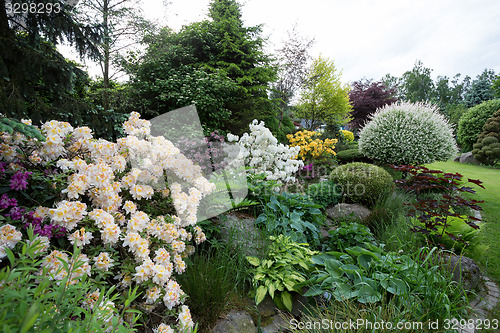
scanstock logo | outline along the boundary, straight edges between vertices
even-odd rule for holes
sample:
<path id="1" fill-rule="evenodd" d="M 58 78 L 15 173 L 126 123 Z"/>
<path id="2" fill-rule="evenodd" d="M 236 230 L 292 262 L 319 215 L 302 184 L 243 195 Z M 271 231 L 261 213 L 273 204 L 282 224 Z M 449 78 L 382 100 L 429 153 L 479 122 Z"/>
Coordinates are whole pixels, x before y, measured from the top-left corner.
<path id="1" fill-rule="evenodd" d="M 150 136 L 155 137 L 163 137 L 179 149 L 178 154 L 170 155 L 172 162 L 186 161 L 185 157 L 192 161 L 194 165 L 199 166 L 203 175 L 207 180 L 215 185 L 215 190 L 200 200 L 197 212 L 197 222 L 219 215 L 235 207 L 248 195 L 247 179 L 244 162 L 238 144 L 217 141 L 211 142 L 205 138 L 195 105 L 190 105 L 161 115 L 150 120 Z M 144 166 L 158 160 L 158 152 L 150 150 L 132 159 L 132 168 L 136 167 L 144 170 Z M 168 185 L 178 188 L 180 183 L 182 191 L 186 191 L 194 185 L 168 169 L 165 175 Z M 149 185 L 156 189 L 166 188 L 161 177 L 158 182 Z M 187 168 L 192 166 L 186 165 Z"/>

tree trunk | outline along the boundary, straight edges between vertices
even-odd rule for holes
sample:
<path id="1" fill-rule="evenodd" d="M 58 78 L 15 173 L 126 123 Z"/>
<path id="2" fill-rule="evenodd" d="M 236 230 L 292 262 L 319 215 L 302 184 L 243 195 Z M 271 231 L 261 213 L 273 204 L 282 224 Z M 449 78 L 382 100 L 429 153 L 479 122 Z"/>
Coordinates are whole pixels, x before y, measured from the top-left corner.
<path id="1" fill-rule="evenodd" d="M 109 76 L 110 54 L 110 41 L 108 21 L 109 11 L 109 0 L 104 0 L 103 7 L 103 26 L 104 26 L 103 57 L 103 107 L 106 112 L 109 108 Z"/>

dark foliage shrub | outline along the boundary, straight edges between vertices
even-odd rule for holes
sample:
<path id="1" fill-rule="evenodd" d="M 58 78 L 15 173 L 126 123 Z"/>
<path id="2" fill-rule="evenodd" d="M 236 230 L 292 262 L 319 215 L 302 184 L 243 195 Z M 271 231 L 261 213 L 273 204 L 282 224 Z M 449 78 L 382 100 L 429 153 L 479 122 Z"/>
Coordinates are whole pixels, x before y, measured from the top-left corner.
<path id="1" fill-rule="evenodd" d="M 469 182 L 484 188 L 481 181 L 469 179 L 467 182 L 462 181 L 462 175 L 458 173 L 448 173 L 438 170 L 431 170 L 422 166 L 393 166 L 394 169 L 401 171 L 410 176 L 395 181 L 397 187 L 416 196 L 416 200 L 412 203 L 406 203 L 411 207 L 408 211 L 409 216 L 418 220 L 419 224 L 411 228 L 411 230 L 429 236 L 429 241 L 433 241 L 442 247 L 445 247 L 437 240 L 447 237 L 454 241 L 458 241 L 466 243 L 459 234 L 455 234 L 449 231 L 450 225 L 458 219 L 463 220 L 466 224 L 475 229 L 479 228 L 476 224 L 477 218 L 468 214 L 461 214 L 456 211 L 461 210 L 471 212 L 471 210 L 483 210 L 478 204 L 484 202 L 473 199 L 466 199 L 459 194 L 466 192 L 474 194 L 476 192 L 470 187 L 466 186 Z"/>

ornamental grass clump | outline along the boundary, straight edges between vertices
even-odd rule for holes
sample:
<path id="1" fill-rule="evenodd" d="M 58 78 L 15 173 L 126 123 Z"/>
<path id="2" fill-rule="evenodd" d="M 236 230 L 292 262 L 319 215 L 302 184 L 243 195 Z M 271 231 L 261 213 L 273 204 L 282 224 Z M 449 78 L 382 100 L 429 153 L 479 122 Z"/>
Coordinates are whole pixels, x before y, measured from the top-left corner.
<path id="1" fill-rule="evenodd" d="M 360 133 L 359 148 L 364 155 L 372 159 L 380 160 L 387 163 L 400 165 L 405 164 L 409 165 L 431 163 L 435 161 L 444 161 L 457 154 L 458 150 L 454 137 L 452 127 L 434 105 L 423 103 L 413 103 L 403 102 L 384 106 L 376 111 Z"/>

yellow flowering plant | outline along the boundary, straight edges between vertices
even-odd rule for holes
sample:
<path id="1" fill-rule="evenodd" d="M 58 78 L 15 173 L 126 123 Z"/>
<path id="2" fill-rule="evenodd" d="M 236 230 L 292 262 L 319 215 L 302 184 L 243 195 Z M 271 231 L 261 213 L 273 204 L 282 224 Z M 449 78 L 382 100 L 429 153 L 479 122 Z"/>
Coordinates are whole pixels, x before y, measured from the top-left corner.
<path id="1" fill-rule="evenodd" d="M 347 142 L 351 142 L 354 141 L 354 133 L 350 131 L 346 130 L 340 130 L 344 138 Z"/>
<path id="2" fill-rule="evenodd" d="M 214 191 L 215 185 L 204 178 L 200 168 L 187 158 L 166 138 L 150 136 L 150 124 L 134 111 L 124 125 L 126 136 L 114 142 L 93 138 L 91 130 L 87 127 L 74 128 L 68 123 L 53 121 L 43 124 L 40 129 L 46 141 L 26 137 L 18 133 L 1 133 L 0 163 L 21 172 L 51 165 L 54 172 L 66 179 L 64 188 L 52 207 L 34 206 L 26 208 L 32 220 L 44 221 L 60 229 L 65 235 L 57 248 L 52 244 L 41 264 L 51 275 L 51 279 L 62 280 L 67 274 L 60 264 L 66 255 L 61 250 L 69 251 L 75 245 L 81 252 L 81 259 L 84 263 L 78 274 L 93 281 L 95 289 L 82 304 L 85 309 L 99 293 L 99 287 L 117 286 L 117 300 L 112 307 L 117 309 L 131 308 L 146 314 L 154 310 L 163 312 L 165 321 L 161 326 L 185 332 L 194 328 L 189 309 L 183 303 L 186 296 L 175 279 L 175 274 L 182 274 L 186 268 L 185 258 L 194 253 L 194 245 L 203 242 L 206 238 L 201 228 L 197 226 L 197 212 L 200 200 Z M 160 210 L 154 214 L 144 212 L 155 194 L 170 197 L 175 213 L 168 214 Z M 130 287 L 137 288 L 141 296 L 133 303 L 126 302 L 126 293 Z M 22 228 L 26 224 L 19 219 L 11 222 L 9 234 L 20 236 L 14 227 Z M 169 182 L 169 189 L 165 184 L 164 179 L 166 171 L 180 181 Z M 0 252 L 4 247 L 14 248 L 14 241 L 1 241 Z M 133 323 L 134 319 L 126 316 L 117 320 Z"/>
<path id="3" fill-rule="evenodd" d="M 313 131 L 304 130 L 294 133 L 296 134 L 288 134 L 287 137 L 289 141 L 291 147 L 300 147 L 300 151 L 297 157 L 303 160 L 303 161 L 318 160 L 324 159 L 330 156 L 334 156 L 336 153 L 334 152 L 335 144 L 337 143 L 337 139 L 328 139 L 322 140 L 320 139 L 321 133 Z"/>

